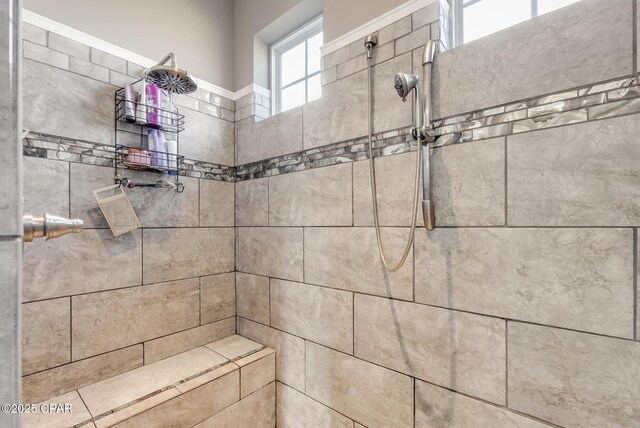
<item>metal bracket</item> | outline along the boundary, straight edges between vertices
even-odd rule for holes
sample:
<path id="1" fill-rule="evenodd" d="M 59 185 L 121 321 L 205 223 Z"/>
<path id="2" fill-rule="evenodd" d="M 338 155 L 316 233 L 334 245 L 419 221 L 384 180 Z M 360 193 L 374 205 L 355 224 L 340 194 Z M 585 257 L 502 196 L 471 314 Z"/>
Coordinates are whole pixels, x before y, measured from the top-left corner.
<path id="1" fill-rule="evenodd" d="M 420 129 L 420 139 L 422 144 L 429 144 L 435 142 L 435 133 L 432 127 L 422 126 Z M 411 130 L 411 135 L 414 140 L 418 141 L 418 128 L 414 127 Z"/>
<path id="2" fill-rule="evenodd" d="M 125 177 L 126 178 L 116 179 L 116 184 L 120 184 L 125 187 L 131 189 L 137 187 L 148 187 L 155 188 L 174 189 L 178 193 L 182 193 L 184 190 L 184 184 L 179 182 L 178 183 L 174 183 L 164 180 L 159 180 L 154 183 L 139 183 L 133 182 L 129 179 Z"/>

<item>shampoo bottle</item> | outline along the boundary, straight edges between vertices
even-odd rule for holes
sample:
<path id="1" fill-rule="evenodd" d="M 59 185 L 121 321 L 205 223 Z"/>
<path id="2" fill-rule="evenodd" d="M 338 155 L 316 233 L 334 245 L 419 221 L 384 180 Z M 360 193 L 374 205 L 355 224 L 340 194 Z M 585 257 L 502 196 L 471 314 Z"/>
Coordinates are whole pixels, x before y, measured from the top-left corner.
<path id="1" fill-rule="evenodd" d="M 146 87 L 146 95 L 148 108 L 147 109 L 147 125 L 154 128 L 161 128 L 161 115 L 162 95 L 160 90 L 157 85 L 153 83 L 149 83 Z"/>

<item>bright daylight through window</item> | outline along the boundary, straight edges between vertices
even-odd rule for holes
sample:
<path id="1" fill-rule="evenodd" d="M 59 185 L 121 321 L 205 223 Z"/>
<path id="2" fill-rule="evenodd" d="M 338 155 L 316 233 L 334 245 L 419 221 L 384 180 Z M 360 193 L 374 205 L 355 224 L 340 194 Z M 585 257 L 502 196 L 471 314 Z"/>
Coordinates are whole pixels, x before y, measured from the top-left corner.
<path id="1" fill-rule="evenodd" d="M 319 17 L 275 44 L 271 47 L 272 69 L 272 86 L 274 98 L 274 113 L 280 113 L 321 97 L 321 53 L 320 49 L 323 43 L 323 36 L 322 17 Z"/>
<path id="2" fill-rule="evenodd" d="M 527 20 L 571 4 L 580 0 L 453 0 L 454 45 L 461 45 Z"/>

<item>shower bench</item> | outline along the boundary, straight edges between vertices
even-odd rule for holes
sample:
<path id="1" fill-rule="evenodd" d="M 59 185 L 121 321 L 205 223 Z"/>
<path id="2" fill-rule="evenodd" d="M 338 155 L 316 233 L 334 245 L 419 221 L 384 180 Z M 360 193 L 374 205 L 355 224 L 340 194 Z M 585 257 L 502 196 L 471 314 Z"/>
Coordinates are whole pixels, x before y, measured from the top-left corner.
<path id="1" fill-rule="evenodd" d="M 275 351 L 238 335 L 234 335 L 223 339 L 138 368 L 44 401 L 43 403 L 71 404 L 72 413 L 45 413 L 24 414 L 23 427 L 71 427 L 80 426 L 90 428 L 123 427 L 196 427 L 271 428 L 275 426 Z"/>

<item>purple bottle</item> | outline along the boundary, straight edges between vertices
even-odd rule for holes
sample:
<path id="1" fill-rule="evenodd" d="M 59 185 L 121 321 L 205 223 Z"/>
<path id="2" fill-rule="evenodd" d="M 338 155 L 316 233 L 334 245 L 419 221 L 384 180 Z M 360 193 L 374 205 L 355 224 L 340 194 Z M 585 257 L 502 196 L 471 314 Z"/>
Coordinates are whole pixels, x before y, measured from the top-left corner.
<path id="1" fill-rule="evenodd" d="M 146 95 L 148 108 L 147 109 L 147 125 L 154 128 L 161 128 L 161 113 L 160 108 L 162 104 L 162 94 L 160 90 L 157 85 L 153 83 L 149 83 L 146 87 Z"/>
<path id="2" fill-rule="evenodd" d="M 162 148 L 160 147 L 160 143 L 158 135 L 158 131 L 154 129 L 148 129 L 148 149 L 150 153 L 151 159 L 150 166 L 153 168 L 158 169 L 163 167 L 163 157 Z"/>

